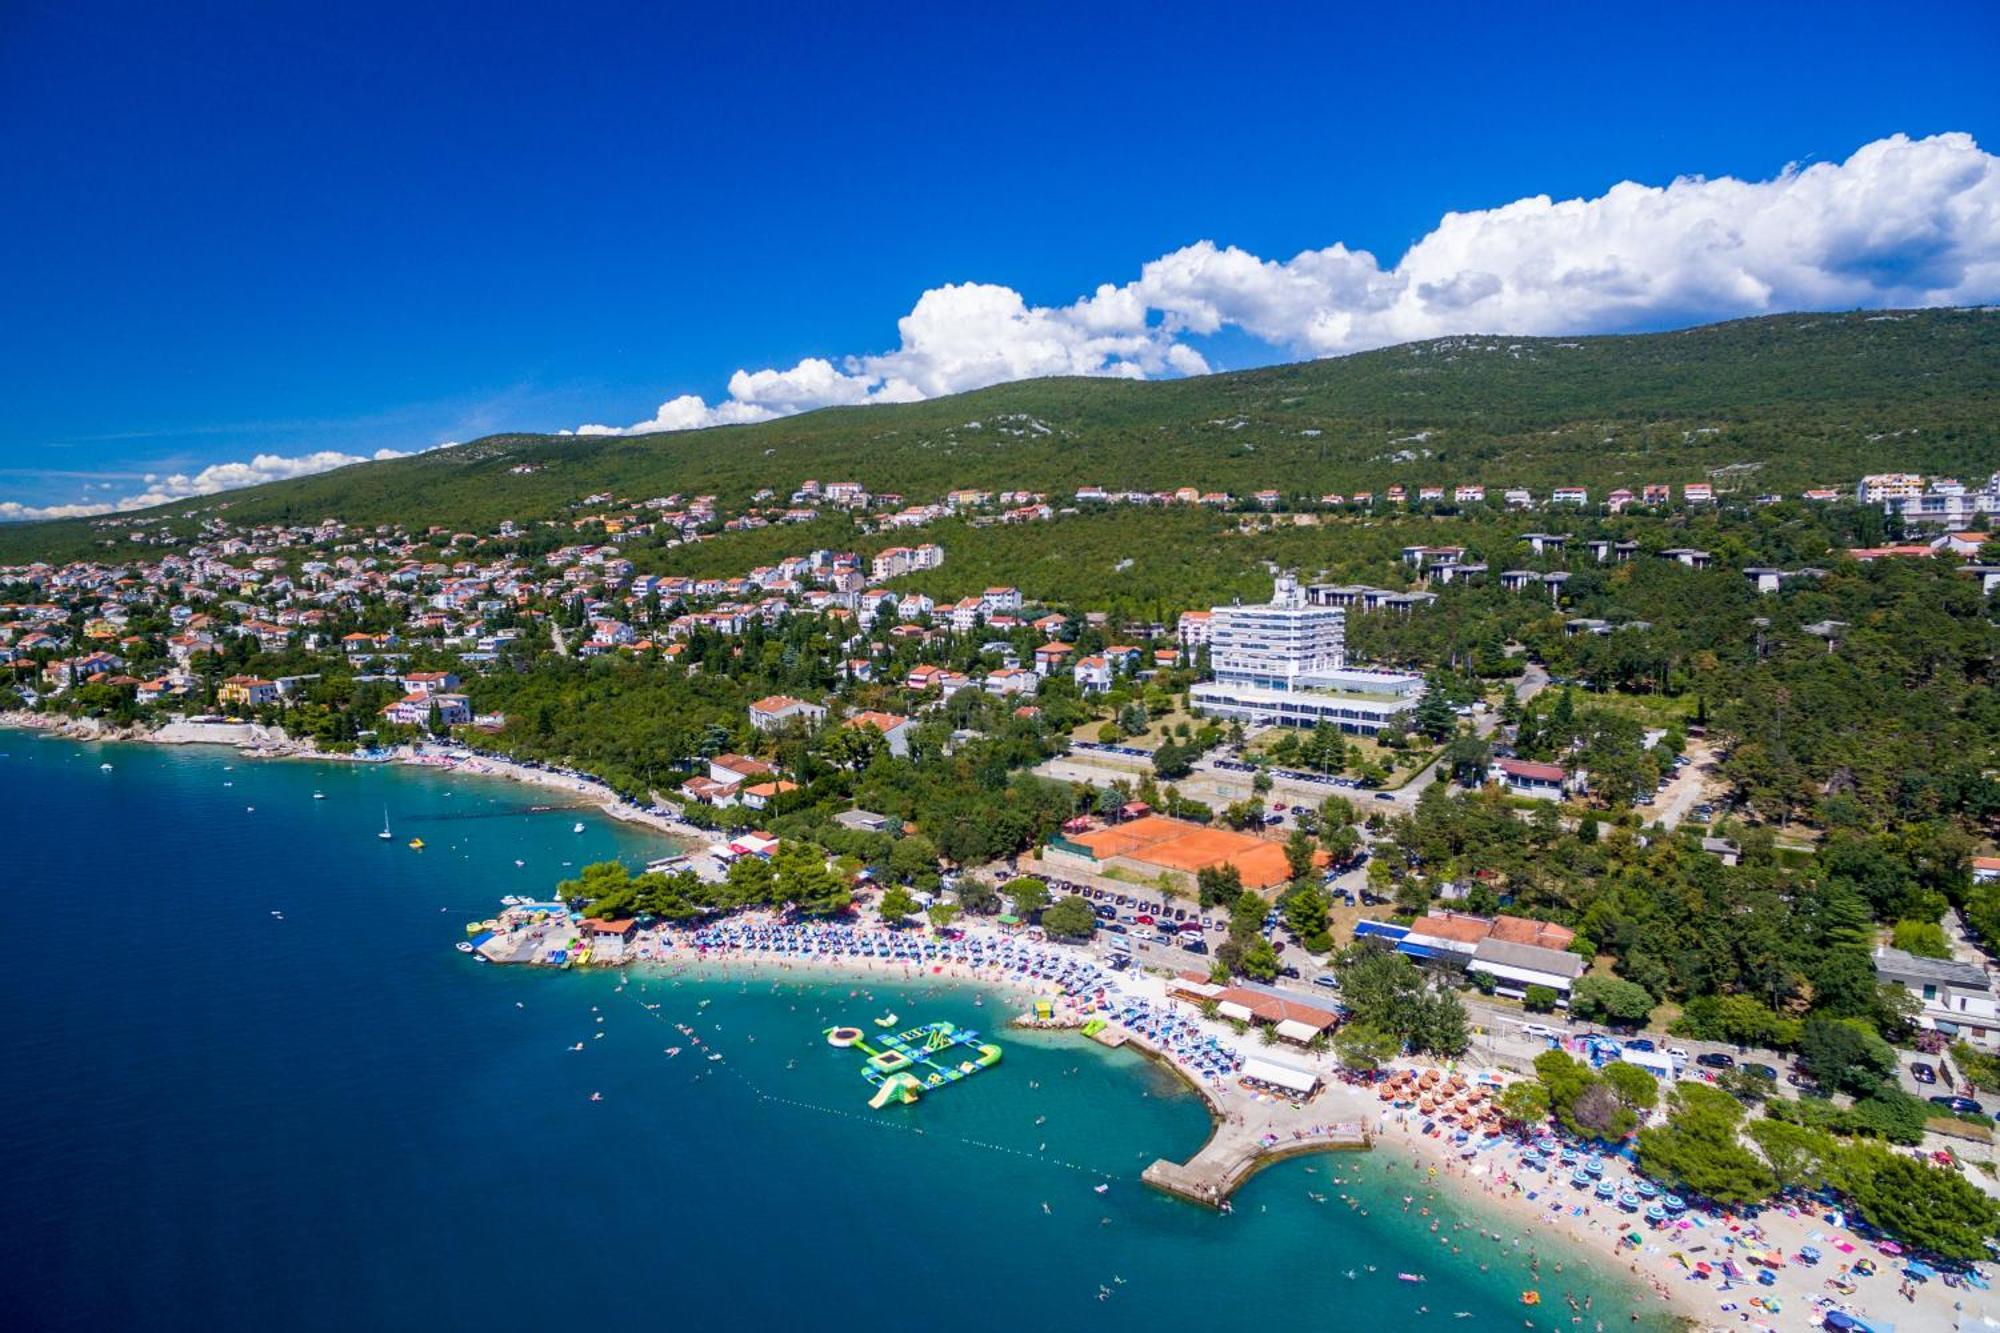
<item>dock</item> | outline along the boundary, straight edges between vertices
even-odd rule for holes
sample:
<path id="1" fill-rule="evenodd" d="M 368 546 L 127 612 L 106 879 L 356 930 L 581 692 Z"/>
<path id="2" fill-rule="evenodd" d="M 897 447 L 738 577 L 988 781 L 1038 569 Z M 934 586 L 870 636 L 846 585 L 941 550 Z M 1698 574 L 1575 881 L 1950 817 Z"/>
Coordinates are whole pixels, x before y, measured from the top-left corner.
<path id="1" fill-rule="evenodd" d="M 1218 1123 L 1208 1142 L 1184 1164 L 1158 1159 L 1142 1172 L 1143 1183 L 1179 1198 L 1213 1208 L 1221 1208 L 1235 1190 L 1263 1167 L 1290 1157 L 1319 1152 L 1368 1150 L 1371 1140 L 1359 1124 L 1334 1125 L 1323 1132 L 1295 1137 L 1281 1136 L 1277 1142 L 1266 1145 L 1266 1136 L 1277 1131 L 1258 1126 L 1224 1122 Z"/>

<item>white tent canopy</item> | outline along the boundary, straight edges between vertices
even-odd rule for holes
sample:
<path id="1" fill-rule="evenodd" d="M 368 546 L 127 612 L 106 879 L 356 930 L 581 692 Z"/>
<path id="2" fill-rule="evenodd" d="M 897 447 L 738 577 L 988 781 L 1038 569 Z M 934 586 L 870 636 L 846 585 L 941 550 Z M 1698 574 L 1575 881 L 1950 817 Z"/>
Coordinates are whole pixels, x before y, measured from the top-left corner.
<path id="1" fill-rule="evenodd" d="M 1242 1078 L 1304 1095 L 1314 1091 L 1321 1085 L 1319 1075 L 1256 1057 L 1248 1057 L 1241 1071 Z"/>
<path id="2" fill-rule="evenodd" d="M 1292 1019 L 1285 1019 L 1276 1024 L 1275 1031 L 1279 1038 L 1300 1044 L 1306 1044 L 1319 1034 L 1319 1029 L 1308 1023 Z"/>
<path id="3" fill-rule="evenodd" d="M 1218 1013 L 1225 1019 L 1242 1022 L 1251 1022 L 1254 1016 L 1252 1010 L 1246 1006 L 1234 1001 L 1224 1000 L 1218 1006 Z"/>

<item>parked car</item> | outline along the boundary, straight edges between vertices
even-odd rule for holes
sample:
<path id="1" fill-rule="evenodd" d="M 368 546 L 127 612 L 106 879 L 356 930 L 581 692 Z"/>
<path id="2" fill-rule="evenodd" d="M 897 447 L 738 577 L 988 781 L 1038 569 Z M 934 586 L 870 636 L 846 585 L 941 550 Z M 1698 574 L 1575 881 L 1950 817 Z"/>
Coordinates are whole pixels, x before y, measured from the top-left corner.
<path id="1" fill-rule="evenodd" d="M 1298 968 L 1293 965 L 1280 969 L 1279 976 L 1293 979 L 1299 979 L 1301 974 Z"/>
<path id="2" fill-rule="evenodd" d="M 1626 1049 L 1647 1052 L 1652 1052 L 1657 1049 L 1653 1041 L 1646 1038 L 1631 1038 L 1624 1043 Z"/>
<path id="3" fill-rule="evenodd" d="M 1735 1062 L 1733 1057 L 1725 1053 L 1713 1052 L 1701 1054 L 1695 1058 L 1695 1063 L 1701 1066 L 1713 1069 L 1726 1069 L 1734 1067 Z"/>
<path id="4" fill-rule="evenodd" d="M 1911 1073 L 1918 1082 L 1926 1085 L 1933 1084 L 1937 1081 L 1936 1071 L 1928 1064 L 1921 1062 L 1913 1062 L 1911 1066 Z"/>
<path id="5" fill-rule="evenodd" d="M 1180 946 L 1182 950 L 1195 955 L 1206 955 L 1210 952 L 1209 947 L 1204 940 L 1197 938 L 1188 938 L 1183 941 Z"/>
<path id="6" fill-rule="evenodd" d="M 1973 1099 L 1961 1096 L 1938 1095 L 1929 1098 L 1930 1102 L 1958 1114 L 1984 1114 L 1984 1109 L 1981 1103 Z"/>
<path id="7" fill-rule="evenodd" d="M 1778 1078 L 1778 1072 L 1776 1068 L 1766 1064 L 1747 1062 L 1741 1067 L 1745 1070 L 1769 1081 L 1776 1082 Z"/>
<path id="8" fill-rule="evenodd" d="M 1330 989 L 1337 989 L 1339 985 L 1338 979 L 1330 974 L 1323 974 L 1314 978 L 1313 985 Z"/>
<path id="9" fill-rule="evenodd" d="M 1387 801 L 1392 802 L 1395 798 L 1393 794 L 1388 792 L 1375 792 L 1374 799 L 1381 801 Z"/>

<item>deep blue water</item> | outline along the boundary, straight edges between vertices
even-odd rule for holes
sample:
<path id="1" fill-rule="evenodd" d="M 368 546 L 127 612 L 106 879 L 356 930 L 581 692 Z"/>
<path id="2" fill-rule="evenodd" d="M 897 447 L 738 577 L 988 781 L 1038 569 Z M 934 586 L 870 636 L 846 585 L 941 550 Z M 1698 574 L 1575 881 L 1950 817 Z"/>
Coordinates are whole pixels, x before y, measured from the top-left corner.
<path id="1" fill-rule="evenodd" d="M 654 838 L 591 814 L 521 812 L 547 796 L 508 784 L 386 768 L 259 763 L 219 750 L 91 747 L 0 730 L 0 801 L 10 946 L 0 970 L 0 1106 L 8 1139 L 0 1170 L 0 1328 L 367 1328 L 652 1326 L 1025 1329 L 1053 1319 L 1088 1327 L 1408 1326 L 1421 1304 L 1454 1329 L 1522 1328 L 1516 1255 L 1487 1245 L 1491 1273 L 1450 1255 L 1401 1204 L 1387 1161 L 1353 1156 L 1290 1161 L 1254 1179 L 1225 1218 L 1156 1196 L 1136 1182 L 1146 1161 L 1199 1146 L 1207 1118 L 1193 1097 L 1137 1057 L 1074 1041 L 998 1032 L 1005 1007 L 972 995 L 728 980 L 633 979 L 479 966 L 450 947 L 504 892 L 544 892 L 571 862 L 658 854 Z M 1008 1052 L 1002 1065 L 909 1109 L 868 1112 L 856 1056 L 826 1048 L 819 1031 L 836 1020 L 862 1022 L 887 1006 L 912 1022 L 941 1016 L 994 1031 Z M 1571 1284 L 1610 1328 L 1627 1326 L 1624 1289 L 1584 1286 L 1571 1255 Z M 727 1060 L 666 1056 L 675 1021 L 694 1023 Z M 1333 1199 L 1344 1188 L 1370 1209 L 1365 1219 Z M 1398 1269 L 1429 1274 L 1422 1289 L 1393 1281 Z M 397 840 L 375 838 L 386 805 Z"/>

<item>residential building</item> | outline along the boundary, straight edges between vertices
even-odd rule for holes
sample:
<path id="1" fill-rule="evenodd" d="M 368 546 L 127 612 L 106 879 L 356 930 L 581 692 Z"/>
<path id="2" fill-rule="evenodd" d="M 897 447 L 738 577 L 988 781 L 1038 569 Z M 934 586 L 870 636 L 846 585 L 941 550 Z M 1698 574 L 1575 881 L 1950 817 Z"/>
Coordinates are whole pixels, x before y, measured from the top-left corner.
<path id="1" fill-rule="evenodd" d="M 1495 760 L 1489 770 L 1489 780 L 1500 784 L 1513 794 L 1540 799 L 1562 800 L 1570 791 L 1583 789 L 1580 778 L 1572 779 L 1560 765 L 1507 758 Z"/>
<path id="2" fill-rule="evenodd" d="M 1991 1051 L 2000 1046 L 2000 1009 L 1987 968 L 1973 963 L 1917 956 L 1884 945 L 1876 950 L 1873 960 L 1878 981 L 1903 987 L 1919 1002 L 1918 1025 L 1950 1037 L 1961 1037 L 1976 1047 Z"/>
<path id="3" fill-rule="evenodd" d="M 775 731 L 795 722 L 807 727 L 815 726 L 826 716 L 826 707 L 783 695 L 774 695 L 753 702 L 747 710 L 752 727 L 765 732 Z"/>

